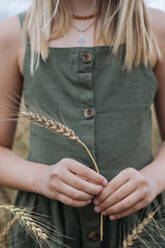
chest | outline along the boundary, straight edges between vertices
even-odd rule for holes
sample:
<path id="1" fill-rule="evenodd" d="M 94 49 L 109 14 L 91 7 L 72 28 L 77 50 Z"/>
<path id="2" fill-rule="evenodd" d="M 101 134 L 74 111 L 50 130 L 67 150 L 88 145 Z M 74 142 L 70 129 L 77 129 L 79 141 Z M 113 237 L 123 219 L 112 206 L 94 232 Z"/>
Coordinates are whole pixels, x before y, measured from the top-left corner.
<path id="1" fill-rule="evenodd" d="M 30 60 L 30 56 L 27 55 L 24 67 L 25 80 L 24 85 L 24 93 L 26 98 L 34 105 L 40 106 L 44 111 L 48 111 L 47 107 L 53 112 L 60 108 L 72 110 L 79 108 L 95 107 L 97 112 L 108 112 L 114 110 L 124 109 L 131 110 L 142 109 L 150 106 L 154 98 L 157 87 L 157 81 L 150 66 L 146 67 L 141 65 L 129 72 L 123 70 L 122 58 L 123 54 L 122 51 L 118 57 L 113 57 L 112 52 L 108 47 L 102 46 L 103 47 L 73 48 L 64 49 L 60 48 L 54 48 L 50 50 L 49 58 L 46 63 L 42 61 L 39 68 L 34 75 L 30 75 L 29 68 Z"/>

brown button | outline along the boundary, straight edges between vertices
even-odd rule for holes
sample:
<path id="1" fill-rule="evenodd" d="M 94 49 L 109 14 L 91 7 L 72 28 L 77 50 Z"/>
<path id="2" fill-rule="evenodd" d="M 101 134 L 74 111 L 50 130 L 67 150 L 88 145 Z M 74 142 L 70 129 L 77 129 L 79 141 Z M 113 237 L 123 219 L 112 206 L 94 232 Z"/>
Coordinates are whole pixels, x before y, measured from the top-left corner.
<path id="1" fill-rule="evenodd" d="M 100 239 L 100 235 L 98 233 L 91 231 L 93 232 L 89 232 L 88 234 L 88 238 L 92 241 L 99 241 Z"/>
<path id="2" fill-rule="evenodd" d="M 85 52 L 82 56 L 81 58 L 84 63 L 90 63 L 92 60 L 92 54 L 87 52 Z"/>
<path id="3" fill-rule="evenodd" d="M 86 108 L 84 111 L 84 116 L 86 119 L 90 119 L 94 117 L 94 112 L 92 108 Z"/>

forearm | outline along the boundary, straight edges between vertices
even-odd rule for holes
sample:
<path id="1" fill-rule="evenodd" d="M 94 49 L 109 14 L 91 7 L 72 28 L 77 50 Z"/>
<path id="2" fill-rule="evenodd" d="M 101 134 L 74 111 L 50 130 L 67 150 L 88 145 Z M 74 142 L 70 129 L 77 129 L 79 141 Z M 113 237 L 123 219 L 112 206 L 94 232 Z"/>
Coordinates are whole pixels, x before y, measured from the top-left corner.
<path id="1" fill-rule="evenodd" d="M 155 181 L 157 186 L 158 191 L 157 194 L 158 194 L 164 191 L 165 189 L 165 141 L 163 141 L 160 149 L 154 160 L 148 165 L 144 167 L 141 171 L 148 176 L 152 177 Z"/>
<path id="2" fill-rule="evenodd" d="M 18 156 L 12 151 L 9 149 L 4 147 L 0 147 L 0 185 L 19 190 L 32 192 L 39 193 L 41 193 L 39 191 L 37 182 L 41 176 L 47 168 L 47 165 L 37 163 L 25 160 Z"/>

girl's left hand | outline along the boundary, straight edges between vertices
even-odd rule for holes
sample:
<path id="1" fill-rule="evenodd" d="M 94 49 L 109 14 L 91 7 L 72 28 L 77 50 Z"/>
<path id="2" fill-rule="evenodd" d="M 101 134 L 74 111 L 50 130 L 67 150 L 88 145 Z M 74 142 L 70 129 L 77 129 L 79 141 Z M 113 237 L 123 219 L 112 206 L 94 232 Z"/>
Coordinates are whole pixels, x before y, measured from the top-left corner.
<path id="1" fill-rule="evenodd" d="M 122 171 L 107 184 L 103 190 L 99 195 L 95 197 L 94 202 L 95 206 L 94 210 L 97 212 L 101 212 L 104 215 L 108 215 L 111 220 L 119 219 L 129 215 L 145 207 L 152 202 L 157 195 L 158 189 L 158 183 L 154 179 L 154 178 L 148 175 L 142 171 L 138 171 L 133 168 L 127 168 Z"/>

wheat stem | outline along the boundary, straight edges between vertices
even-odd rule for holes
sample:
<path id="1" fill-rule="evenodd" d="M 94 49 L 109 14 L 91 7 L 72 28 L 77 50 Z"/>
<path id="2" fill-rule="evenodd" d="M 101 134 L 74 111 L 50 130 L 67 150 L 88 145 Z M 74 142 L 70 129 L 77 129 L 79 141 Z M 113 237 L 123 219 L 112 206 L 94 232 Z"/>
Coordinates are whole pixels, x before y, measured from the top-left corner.
<path id="1" fill-rule="evenodd" d="M 158 207 L 157 209 L 149 213 L 147 217 L 145 218 L 144 219 L 138 226 L 133 229 L 131 234 L 127 234 L 129 235 L 124 239 L 123 244 L 123 248 L 127 248 L 133 246 L 134 242 L 139 236 L 143 231 L 146 226 L 153 220 L 153 218 L 158 210 L 160 209 Z"/>
<path id="2" fill-rule="evenodd" d="M 11 229 L 16 223 L 18 220 L 17 216 L 15 216 L 7 225 L 6 229 L 5 227 L 4 229 L 0 234 L 0 243 L 2 243 L 6 241 L 7 239 L 7 237 Z"/>
<path id="3" fill-rule="evenodd" d="M 100 174 L 98 167 L 92 155 L 86 145 L 79 139 L 77 141 L 85 148 L 90 157 L 93 162 L 97 173 Z M 100 214 L 100 241 L 103 241 L 103 216 L 104 215 Z"/>
<path id="4" fill-rule="evenodd" d="M 98 167 L 91 153 L 86 145 L 79 139 L 77 141 L 84 147 L 91 159 L 95 167 L 97 173 L 100 174 Z"/>
<path id="5" fill-rule="evenodd" d="M 44 127 L 55 132 L 64 136 L 79 143 L 84 147 L 91 159 L 95 167 L 97 173 L 100 174 L 99 171 L 98 167 L 91 153 L 88 148 L 79 138 L 74 132 L 73 130 L 67 127 L 59 122 L 52 120 L 49 119 L 43 115 L 39 115 L 33 112 L 28 110 L 29 111 L 24 110 L 26 111 L 20 112 L 20 117 L 22 117 L 39 124 Z M 100 228 L 100 239 L 102 242 L 103 238 L 103 217 L 101 213 Z"/>

